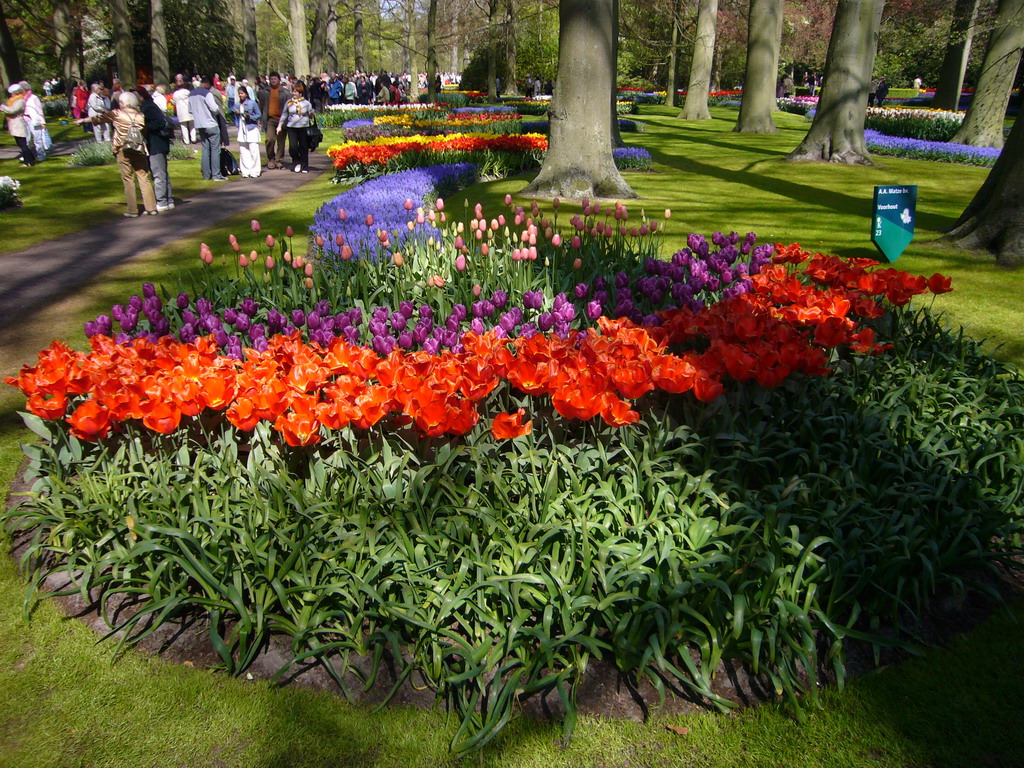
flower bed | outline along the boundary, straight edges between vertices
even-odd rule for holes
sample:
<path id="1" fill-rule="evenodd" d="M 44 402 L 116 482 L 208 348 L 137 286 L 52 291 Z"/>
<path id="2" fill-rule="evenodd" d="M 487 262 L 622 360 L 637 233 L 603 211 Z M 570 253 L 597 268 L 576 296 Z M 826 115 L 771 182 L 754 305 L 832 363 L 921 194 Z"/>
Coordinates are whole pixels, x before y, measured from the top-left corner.
<path id="1" fill-rule="evenodd" d="M 547 147 L 547 138 L 537 135 L 495 135 L 479 133 L 475 134 L 449 134 L 432 137 L 420 136 L 393 138 L 379 138 L 371 141 L 330 146 L 327 151 L 336 168 L 335 182 L 351 179 L 361 179 L 399 170 L 448 163 L 474 163 L 480 166 L 481 174 L 487 176 L 502 176 L 540 165 L 541 156 Z"/>
<path id="2" fill-rule="evenodd" d="M 878 108 L 867 108 L 865 128 L 877 131 L 886 135 L 891 136 L 943 142 L 949 141 L 956 133 L 964 119 L 964 113 L 920 109 Z"/>
<path id="3" fill-rule="evenodd" d="M 20 202 L 20 193 L 21 183 L 9 176 L 0 176 L 0 210 L 17 206 Z"/>
<path id="4" fill-rule="evenodd" d="M 820 97 L 814 96 L 796 96 L 794 97 L 787 97 L 777 98 L 776 102 L 778 110 L 800 115 L 805 115 L 812 109 L 816 108 Z"/>
<path id="5" fill-rule="evenodd" d="M 995 164 L 1002 151 L 998 148 L 981 148 L 968 145 L 937 141 L 926 141 L 917 139 L 889 136 L 870 129 L 865 131 L 865 140 L 869 151 L 875 154 L 989 167 Z"/>

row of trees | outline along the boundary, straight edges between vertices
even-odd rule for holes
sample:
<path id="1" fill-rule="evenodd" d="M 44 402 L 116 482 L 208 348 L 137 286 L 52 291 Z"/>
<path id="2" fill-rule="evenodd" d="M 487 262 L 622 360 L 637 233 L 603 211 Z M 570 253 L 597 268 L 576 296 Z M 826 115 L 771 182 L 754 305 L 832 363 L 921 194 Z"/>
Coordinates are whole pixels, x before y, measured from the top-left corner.
<path id="1" fill-rule="evenodd" d="M 636 197 L 615 167 L 611 151 L 615 141 L 615 112 L 608 108 L 608 93 L 614 100 L 617 47 L 618 0 L 560 0 L 559 74 L 550 111 L 550 147 L 539 175 L 524 191 L 528 194 L 550 197 Z M 812 127 L 787 160 L 871 164 L 864 140 L 864 111 L 871 80 L 885 0 L 838 0 L 824 70 L 825 81 Z M 1018 118 L 1001 156 L 986 181 L 953 230 L 952 237 L 963 247 L 989 249 L 1004 264 L 1024 264 L 1024 123 Z M 1024 52 L 1024 0 L 998 0 L 977 88 L 959 137 L 983 146 L 1003 146 L 1003 121 L 1014 77 Z M 737 132 L 767 133 L 777 130 L 772 119 L 784 0 L 749 0 L 746 82 Z M 686 119 L 708 119 L 709 53 L 714 47 L 717 0 L 701 0 L 687 98 L 679 117 Z"/>

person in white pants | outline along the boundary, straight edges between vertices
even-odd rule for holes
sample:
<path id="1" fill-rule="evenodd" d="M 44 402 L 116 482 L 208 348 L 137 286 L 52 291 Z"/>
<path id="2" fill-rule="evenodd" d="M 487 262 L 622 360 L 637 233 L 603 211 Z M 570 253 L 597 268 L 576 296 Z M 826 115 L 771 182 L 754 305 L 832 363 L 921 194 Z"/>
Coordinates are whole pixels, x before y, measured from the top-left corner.
<path id="1" fill-rule="evenodd" d="M 98 82 L 91 85 L 91 93 L 87 102 L 87 115 L 90 119 L 96 116 L 104 114 L 110 110 L 110 103 L 104 94 L 104 87 Z M 97 142 L 104 141 L 110 143 L 112 139 L 111 129 L 109 124 L 104 123 L 93 126 L 94 137 Z"/>
<path id="2" fill-rule="evenodd" d="M 194 121 L 189 106 L 189 97 L 191 92 L 183 83 L 172 93 L 172 99 L 182 135 L 182 140 L 184 144 L 194 144 L 197 140 L 197 133 L 194 125 Z"/>
<path id="3" fill-rule="evenodd" d="M 260 122 L 262 115 L 258 104 L 255 99 L 250 98 L 245 88 L 239 87 L 237 91 L 237 102 L 233 110 L 239 115 L 238 133 L 237 138 L 239 146 L 239 165 L 242 177 L 255 178 L 261 176 L 261 166 L 260 147 L 261 143 Z"/>

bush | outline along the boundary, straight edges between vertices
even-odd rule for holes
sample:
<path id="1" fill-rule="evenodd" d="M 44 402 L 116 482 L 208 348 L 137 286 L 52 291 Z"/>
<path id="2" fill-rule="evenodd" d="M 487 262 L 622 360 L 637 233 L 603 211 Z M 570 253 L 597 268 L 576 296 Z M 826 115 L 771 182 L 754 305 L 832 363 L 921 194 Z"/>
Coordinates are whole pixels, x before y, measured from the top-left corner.
<path id="1" fill-rule="evenodd" d="M 87 141 L 81 144 L 68 158 L 66 165 L 71 166 L 98 166 L 116 163 L 116 159 L 108 142 Z"/>
<path id="2" fill-rule="evenodd" d="M 168 158 L 172 160 L 194 160 L 198 155 L 200 150 L 180 142 L 175 142 L 171 144 Z"/>
<path id="3" fill-rule="evenodd" d="M 57 96 L 55 97 L 47 97 L 43 99 L 43 112 L 45 117 L 66 117 L 68 114 L 68 102 L 64 96 Z"/>
<path id="4" fill-rule="evenodd" d="M 0 211 L 15 206 L 20 202 L 20 182 L 9 176 L 0 176 Z"/>

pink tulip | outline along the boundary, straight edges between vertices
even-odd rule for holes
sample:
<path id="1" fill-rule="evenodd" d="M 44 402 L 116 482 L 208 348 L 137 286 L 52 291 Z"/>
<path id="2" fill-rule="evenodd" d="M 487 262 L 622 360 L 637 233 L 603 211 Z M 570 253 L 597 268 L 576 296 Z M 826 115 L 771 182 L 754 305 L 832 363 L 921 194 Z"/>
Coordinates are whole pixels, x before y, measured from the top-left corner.
<path id="1" fill-rule="evenodd" d="M 437 198 L 435 202 L 435 206 L 436 210 L 440 212 L 444 210 L 444 202 L 442 198 Z"/>
<path id="2" fill-rule="evenodd" d="M 506 194 L 504 200 L 505 205 L 510 207 L 512 202 L 512 198 L 511 194 Z"/>
<path id="3" fill-rule="evenodd" d="M 312 290 L 314 286 L 314 282 L 311 277 L 307 277 L 304 282 L 305 286 L 307 290 Z"/>
<path id="4" fill-rule="evenodd" d="M 445 223 L 447 219 L 446 218 L 446 214 L 442 211 L 440 214 L 440 219 L 441 223 Z"/>
<path id="5" fill-rule="evenodd" d="M 367 214 L 365 220 L 365 225 L 368 227 L 372 227 L 374 222 L 374 219 L 372 214 Z"/>
<path id="6" fill-rule="evenodd" d="M 254 218 L 251 222 L 251 228 L 254 233 L 260 232 L 261 227 L 259 221 Z"/>
<path id="7" fill-rule="evenodd" d="M 240 267 L 245 268 L 249 267 L 249 261 L 245 254 L 240 254 L 238 262 Z"/>
<path id="8" fill-rule="evenodd" d="M 574 270 L 575 269 L 580 269 L 582 265 L 582 261 L 580 258 L 576 258 L 573 263 Z"/>
<path id="9" fill-rule="evenodd" d="M 559 209 L 560 205 L 560 198 L 556 197 L 552 200 L 552 205 L 555 210 Z"/>
<path id="10" fill-rule="evenodd" d="M 272 235 L 267 235 L 266 239 L 266 243 L 267 247 L 272 248 L 274 247 L 275 243 L 275 241 Z"/>
<path id="11" fill-rule="evenodd" d="M 430 222 L 434 222 L 436 219 L 436 213 L 432 210 L 427 214 L 427 218 Z"/>
<path id="12" fill-rule="evenodd" d="M 584 205 L 583 208 L 583 215 L 586 216 L 590 216 L 592 212 L 592 208 L 588 205 Z"/>
<path id="13" fill-rule="evenodd" d="M 240 250 L 240 245 L 237 241 L 232 242 L 231 245 L 232 248 L 237 254 Z"/>
<path id="14" fill-rule="evenodd" d="M 352 257 L 352 250 L 350 246 L 344 245 L 341 250 L 341 258 L 346 261 L 350 260 Z"/>
<path id="15" fill-rule="evenodd" d="M 482 287 L 478 284 L 474 284 L 472 290 L 474 297 L 479 297 L 482 292 Z"/>
<path id="16" fill-rule="evenodd" d="M 405 210 L 410 211 L 412 210 L 413 206 L 413 202 L 411 198 L 406 198 L 405 202 L 404 203 Z"/>
<path id="17" fill-rule="evenodd" d="M 249 255 L 248 259 L 251 263 L 255 263 L 258 259 L 258 255 L 256 251 L 252 250 Z"/>
<path id="18" fill-rule="evenodd" d="M 462 237 L 463 236 L 459 235 L 455 238 L 454 245 L 455 248 L 460 250 L 464 247 L 464 242 Z"/>
<path id="19" fill-rule="evenodd" d="M 419 210 L 416 217 L 416 223 L 422 225 L 425 220 L 425 216 L 423 211 Z"/>
<path id="20" fill-rule="evenodd" d="M 562 242 L 561 234 L 555 233 L 552 238 L 551 241 L 554 246 L 557 247 L 561 246 Z"/>
<path id="21" fill-rule="evenodd" d="M 619 235 L 625 237 L 627 234 L 627 229 L 625 225 L 624 224 L 619 226 Z"/>
<path id="22" fill-rule="evenodd" d="M 641 236 L 646 236 L 648 233 L 648 228 L 646 224 L 640 226 L 639 232 Z"/>
<path id="23" fill-rule="evenodd" d="M 652 233 L 657 231 L 658 224 L 657 221 L 653 220 L 649 223 L 649 229 Z"/>
<path id="24" fill-rule="evenodd" d="M 505 226 L 506 222 L 506 219 L 503 214 L 498 215 L 498 220 L 499 226 Z"/>
<path id="25" fill-rule="evenodd" d="M 670 219 L 671 217 L 671 213 L 672 213 L 670 209 L 666 208 L 664 214 L 665 219 Z"/>
<path id="26" fill-rule="evenodd" d="M 513 261 L 519 261 L 521 257 L 521 252 L 519 248 L 514 248 L 511 255 Z"/>
<path id="27" fill-rule="evenodd" d="M 324 245 L 324 241 L 322 236 L 318 235 L 317 235 L 315 239 L 315 242 L 317 246 L 322 248 Z"/>
<path id="28" fill-rule="evenodd" d="M 304 269 L 305 275 L 308 277 L 312 277 L 313 271 L 313 267 L 312 263 L 306 263 Z"/>
<path id="29" fill-rule="evenodd" d="M 457 270 L 461 272 L 466 270 L 467 264 L 466 257 L 461 254 L 456 257 L 455 264 Z"/>
<path id="30" fill-rule="evenodd" d="M 265 267 L 269 270 L 274 268 L 275 264 L 274 260 L 272 256 L 267 256 L 265 262 Z"/>
<path id="31" fill-rule="evenodd" d="M 577 235 L 572 238 L 570 245 L 574 249 L 579 249 L 581 246 L 581 238 Z"/>
<path id="32" fill-rule="evenodd" d="M 347 221 L 347 214 L 346 210 L 343 208 L 339 210 L 339 217 L 341 221 Z"/>
<path id="33" fill-rule="evenodd" d="M 294 263 L 293 266 L 297 269 L 302 269 L 305 263 L 303 256 L 299 256 L 294 259 Z"/>
<path id="34" fill-rule="evenodd" d="M 392 259 L 394 266 L 401 267 L 404 263 L 404 259 L 401 253 L 397 251 L 393 253 Z"/>
<path id="35" fill-rule="evenodd" d="M 490 223 L 490 227 L 493 231 L 497 231 L 499 228 L 499 221 L 495 219 L 492 219 Z"/>
<path id="36" fill-rule="evenodd" d="M 338 247 L 344 246 L 345 241 L 344 234 L 339 233 L 336 237 L 335 241 Z"/>
<path id="37" fill-rule="evenodd" d="M 290 252 L 286 251 L 283 255 L 283 259 L 285 262 L 290 264 L 292 260 L 292 257 Z"/>
<path id="38" fill-rule="evenodd" d="M 293 226 L 288 225 L 285 232 L 286 236 L 290 238 L 294 236 L 294 231 L 292 227 Z"/>
<path id="39" fill-rule="evenodd" d="M 488 256 L 489 254 L 489 246 L 487 243 L 483 243 L 480 248 L 482 256 Z"/>

